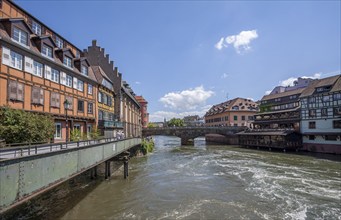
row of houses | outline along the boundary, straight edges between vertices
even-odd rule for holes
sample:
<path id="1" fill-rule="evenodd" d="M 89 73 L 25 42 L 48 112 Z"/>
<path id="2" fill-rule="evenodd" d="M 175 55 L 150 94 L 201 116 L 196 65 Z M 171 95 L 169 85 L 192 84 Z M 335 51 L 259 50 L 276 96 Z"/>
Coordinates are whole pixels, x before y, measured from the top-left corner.
<path id="1" fill-rule="evenodd" d="M 294 86 L 286 87 L 279 86 L 273 89 L 269 95 L 265 95 L 260 101 L 256 102 L 246 99 L 238 98 L 212 106 L 210 110 L 205 114 L 205 124 L 209 126 L 247 126 L 249 129 L 239 134 L 240 145 L 273 148 L 294 149 L 301 148 L 308 151 L 332 153 L 341 154 L 341 74 L 327 78 L 319 79 L 299 78 L 294 82 Z"/>
<path id="2" fill-rule="evenodd" d="M 137 97 L 127 82 L 122 80 L 122 74 L 102 48 L 98 46 L 96 40 L 92 41 L 92 45 L 85 50 L 81 50 L 13 2 L 8 0 L 1 0 L 0 5 L 0 51 L 1 55 L 0 76 L 0 106 L 8 105 L 13 108 L 52 116 L 54 120 L 56 129 L 54 141 L 66 141 L 71 129 L 78 129 L 85 134 L 89 134 L 97 126 L 104 137 L 114 137 L 119 134 L 126 137 L 141 136 L 142 122 L 146 123 L 145 115 L 147 115 L 147 103 L 141 95 Z"/>

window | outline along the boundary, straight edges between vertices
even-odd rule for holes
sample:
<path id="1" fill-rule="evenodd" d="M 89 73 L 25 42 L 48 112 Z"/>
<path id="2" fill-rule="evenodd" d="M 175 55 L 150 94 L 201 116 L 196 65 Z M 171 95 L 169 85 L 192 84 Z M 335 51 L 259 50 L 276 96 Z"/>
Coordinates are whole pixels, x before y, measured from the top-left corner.
<path id="1" fill-rule="evenodd" d="M 237 121 L 238 120 L 238 116 L 234 116 L 234 120 Z"/>
<path id="2" fill-rule="evenodd" d="M 241 119 L 244 120 L 245 120 L 245 116 L 242 116 Z"/>
<path id="3" fill-rule="evenodd" d="M 315 135 L 309 135 L 309 140 L 315 140 Z"/>
<path id="4" fill-rule="evenodd" d="M 316 127 L 316 122 L 309 122 L 309 129 L 315 129 Z"/>
<path id="5" fill-rule="evenodd" d="M 254 117 L 252 116 L 248 116 L 248 120 L 254 120 Z"/>
<path id="6" fill-rule="evenodd" d="M 66 75 L 66 86 L 71 87 L 72 87 L 72 77 L 68 75 Z"/>
<path id="7" fill-rule="evenodd" d="M 73 97 L 70 96 L 66 96 L 65 100 L 67 100 L 69 104 L 67 109 L 69 110 L 73 110 Z"/>
<path id="8" fill-rule="evenodd" d="M 338 140 L 337 139 L 337 135 L 325 135 L 325 140 L 334 141 Z"/>
<path id="9" fill-rule="evenodd" d="M 76 54 L 76 58 L 79 58 L 80 57 L 80 53 L 77 49 Z"/>
<path id="10" fill-rule="evenodd" d="M 341 93 L 336 93 L 338 94 L 334 94 L 333 97 L 334 101 L 341 100 Z"/>
<path id="11" fill-rule="evenodd" d="M 88 103 L 88 114 L 93 114 L 93 103 Z"/>
<path id="12" fill-rule="evenodd" d="M 84 65 L 81 65 L 81 73 L 84 75 L 88 76 L 88 67 Z"/>
<path id="13" fill-rule="evenodd" d="M 61 39 L 57 36 L 56 37 L 56 44 L 59 48 L 63 48 L 63 40 Z"/>
<path id="14" fill-rule="evenodd" d="M 60 95 L 61 94 L 57 93 L 52 92 L 51 95 L 51 107 L 54 107 L 59 108 L 60 106 Z"/>
<path id="15" fill-rule="evenodd" d="M 93 86 L 90 84 L 88 84 L 88 94 L 93 94 Z"/>
<path id="16" fill-rule="evenodd" d="M 310 109 L 309 112 L 309 117 L 315 117 L 316 115 L 316 110 L 314 109 Z"/>
<path id="17" fill-rule="evenodd" d="M 323 102 L 328 102 L 330 100 L 330 96 L 328 95 L 324 96 L 323 97 Z"/>
<path id="18" fill-rule="evenodd" d="M 80 100 L 78 100 L 78 111 L 83 112 L 84 112 L 84 101 Z"/>
<path id="19" fill-rule="evenodd" d="M 322 110 L 321 108 L 321 116 L 328 116 L 328 109 L 327 108 L 323 108 Z"/>
<path id="20" fill-rule="evenodd" d="M 8 91 L 9 99 L 11 100 L 20 101 L 24 101 L 24 85 L 21 83 L 19 83 L 16 81 L 9 80 Z"/>
<path id="21" fill-rule="evenodd" d="M 41 52 L 43 56 L 44 54 L 44 56 L 52 58 L 53 56 L 52 50 L 53 52 L 52 47 L 48 46 L 44 44 L 43 43 L 42 52 Z"/>
<path id="22" fill-rule="evenodd" d="M 34 21 L 32 21 L 32 30 L 35 34 L 40 35 L 41 35 L 41 25 Z"/>
<path id="23" fill-rule="evenodd" d="M 72 59 L 70 57 L 66 56 L 64 56 L 63 60 L 63 64 L 66 66 L 70 68 L 72 68 Z"/>
<path id="24" fill-rule="evenodd" d="M 316 99 L 315 97 L 309 97 L 308 102 L 311 103 L 315 103 Z"/>
<path id="25" fill-rule="evenodd" d="M 10 66 L 20 70 L 22 70 L 22 65 L 23 59 L 22 55 L 19 54 L 13 51 L 10 51 L 11 60 L 10 65 Z"/>
<path id="26" fill-rule="evenodd" d="M 83 81 L 82 81 L 78 79 L 77 84 L 77 88 L 79 91 L 83 91 L 84 89 L 84 85 Z"/>
<path id="27" fill-rule="evenodd" d="M 276 97 L 275 102 L 280 102 L 281 100 L 281 98 L 277 98 Z"/>
<path id="28" fill-rule="evenodd" d="M 81 127 L 80 124 L 74 124 L 74 125 L 73 129 L 76 130 L 77 130 L 81 131 Z"/>
<path id="29" fill-rule="evenodd" d="M 33 74 L 37 76 L 42 77 L 43 71 L 43 64 L 40 63 L 36 61 L 33 61 Z"/>
<path id="30" fill-rule="evenodd" d="M 106 94 L 102 94 L 102 99 L 103 103 L 107 105 L 108 104 L 107 101 L 107 95 Z"/>
<path id="31" fill-rule="evenodd" d="M 61 130 L 62 128 L 61 127 L 61 123 L 55 123 L 55 133 L 54 138 L 57 139 L 61 139 L 62 138 L 62 134 Z"/>
<path id="32" fill-rule="evenodd" d="M 53 81 L 59 83 L 59 75 L 60 75 L 58 70 L 52 69 L 51 74 L 51 81 Z"/>
<path id="33" fill-rule="evenodd" d="M 103 120 L 103 111 L 98 111 L 98 118 L 99 120 Z"/>
<path id="34" fill-rule="evenodd" d="M 336 107 L 333 109 L 334 115 L 335 116 L 341 116 L 341 107 Z"/>
<path id="35" fill-rule="evenodd" d="M 341 120 L 334 120 L 333 123 L 333 128 L 337 129 L 335 128 L 341 128 Z"/>
<path id="36" fill-rule="evenodd" d="M 28 34 L 24 31 L 16 27 L 13 27 L 13 40 L 23 45 L 28 46 Z"/>
<path id="37" fill-rule="evenodd" d="M 98 102 L 101 103 L 102 103 L 102 93 L 100 92 L 98 92 Z"/>
<path id="38" fill-rule="evenodd" d="M 32 102 L 31 102 L 32 104 L 43 105 L 44 103 L 44 94 L 43 89 L 36 87 L 32 87 Z"/>
<path id="39" fill-rule="evenodd" d="M 107 96 L 107 104 L 108 106 L 112 106 L 112 98 L 109 96 Z"/>

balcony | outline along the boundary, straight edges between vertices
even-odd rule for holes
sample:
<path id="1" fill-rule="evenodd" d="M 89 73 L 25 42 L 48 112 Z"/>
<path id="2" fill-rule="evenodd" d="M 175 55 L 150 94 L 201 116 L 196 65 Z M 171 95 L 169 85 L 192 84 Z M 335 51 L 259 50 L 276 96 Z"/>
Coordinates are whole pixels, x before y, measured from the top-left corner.
<path id="1" fill-rule="evenodd" d="M 98 122 L 98 126 L 104 128 L 123 128 L 123 123 L 121 122 L 112 121 L 104 120 L 99 120 Z"/>

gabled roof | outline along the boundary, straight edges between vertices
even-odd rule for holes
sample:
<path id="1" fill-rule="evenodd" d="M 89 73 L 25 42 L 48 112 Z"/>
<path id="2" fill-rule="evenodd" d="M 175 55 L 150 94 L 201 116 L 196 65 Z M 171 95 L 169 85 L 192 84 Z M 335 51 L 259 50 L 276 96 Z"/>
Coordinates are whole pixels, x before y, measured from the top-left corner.
<path id="1" fill-rule="evenodd" d="M 89 67 L 90 65 L 90 64 L 87 58 L 85 57 L 81 57 L 79 58 L 75 58 L 74 61 L 78 61 L 83 62 L 85 61 L 88 65 Z"/>
<path id="2" fill-rule="evenodd" d="M 26 28 L 27 28 L 30 33 L 30 34 L 34 34 L 31 29 L 28 25 L 24 19 L 25 18 L 0 18 L 0 23 L 1 21 L 8 22 L 22 22 Z"/>
<path id="3" fill-rule="evenodd" d="M 65 53 L 69 52 L 73 57 L 74 59 L 75 57 L 75 56 L 70 48 L 59 48 L 61 49 L 57 49 L 56 52 L 61 52 Z"/>
<path id="4" fill-rule="evenodd" d="M 36 39 L 41 39 L 39 40 L 49 39 L 52 43 L 54 46 L 54 47 L 58 47 L 57 46 L 51 36 L 48 35 L 40 36 L 37 35 L 31 38 Z"/>
<path id="5" fill-rule="evenodd" d="M 254 111 L 258 110 L 258 104 L 255 102 L 251 100 L 243 98 L 234 98 L 236 99 L 229 100 L 225 102 L 215 105 L 214 105 L 206 112 L 205 116 L 208 116 L 217 114 L 230 111 Z M 237 109 L 234 109 L 234 107 L 237 107 Z"/>
<path id="6" fill-rule="evenodd" d="M 341 75 L 335 75 L 337 76 L 328 77 L 326 78 L 313 81 L 302 93 L 300 97 L 306 97 L 312 95 L 313 95 L 317 88 L 328 86 L 332 86 L 331 90 L 329 91 L 340 91 L 341 89 L 341 84 L 340 79 Z"/>

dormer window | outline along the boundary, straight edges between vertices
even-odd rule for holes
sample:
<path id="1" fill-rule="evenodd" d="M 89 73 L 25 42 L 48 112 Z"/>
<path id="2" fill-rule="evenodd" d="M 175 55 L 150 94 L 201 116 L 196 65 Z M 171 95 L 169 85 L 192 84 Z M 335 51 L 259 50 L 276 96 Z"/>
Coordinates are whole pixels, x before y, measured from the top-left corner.
<path id="1" fill-rule="evenodd" d="M 34 21 L 32 21 L 32 30 L 35 34 L 40 36 L 41 34 L 41 25 Z"/>
<path id="2" fill-rule="evenodd" d="M 64 56 L 63 60 L 63 64 L 66 66 L 70 68 L 72 68 L 72 59 L 70 57 L 66 56 Z"/>
<path id="3" fill-rule="evenodd" d="M 13 37 L 12 39 L 17 42 L 23 45 L 28 46 L 28 34 L 24 31 L 16 27 L 13 27 Z"/>
<path id="4" fill-rule="evenodd" d="M 62 48 L 63 48 L 63 40 L 57 36 L 56 37 L 56 43 L 57 47 Z"/>
<path id="5" fill-rule="evenodd" d="M 81 65 L 81 73 L 86 76 L 88 76 L 88 67 L 84 65 Z"/>
<path id="6" fill-rule="evenodd" d="M 41 52 L 44 56 L 52 58 L 53 56 L 53 52 L 51 51 L 53 51 L 52 47 L 48 46 L 45 44 L 43 44 L 42 48 L 42 52 Z"/>

